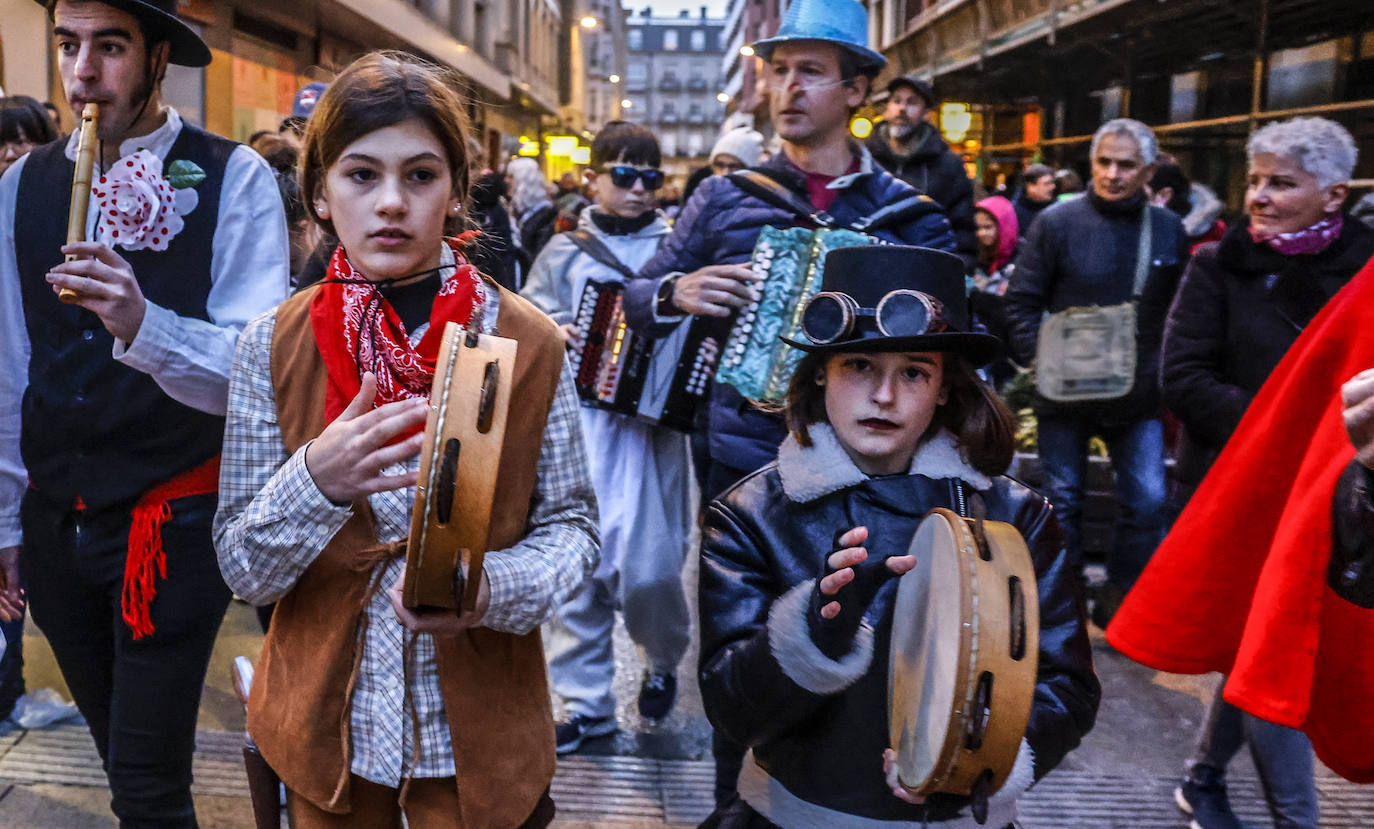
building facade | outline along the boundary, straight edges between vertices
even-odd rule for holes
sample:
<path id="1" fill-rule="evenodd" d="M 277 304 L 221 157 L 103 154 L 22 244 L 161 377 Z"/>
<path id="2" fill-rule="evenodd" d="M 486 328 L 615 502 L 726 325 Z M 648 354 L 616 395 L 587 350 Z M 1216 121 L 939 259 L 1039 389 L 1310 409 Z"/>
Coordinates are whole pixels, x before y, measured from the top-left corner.
<path id="1" fill-rule="evenodd" d="M 289 112 L 296 89 L 313 80 L 327 81 L 360 54 L 382 47 L 416 53 L 454 70 L 470 102 L 469 115 L 490 159 L 517 152 L 521 136 L 535 138 L 559 127 L 560 34 L 565 23 L 557 0 L 297 0 L 289 4 L 264 0 L 181 0 L 178 13 L 200 32 L 212 50 L 213 62 L 206 69 L 170 68 L 164 87 L 165 96 L 187 119 L 217 133 L 245 142 L 256 130 L 275 130 Z M 45 14 L 32 0 L 0 0 L 0 84 L 10 93 L 57 100 L 67 129 L 73 125 L 63 99 Z"/>
<path id="2" fill-rule="evenodd" d="M 762 83 L 761 60 L 755 56 L 747 45 L 775 34 L 787 4 L 786 0 L 729 0 L 724 25 L 724 51 L 721 68 L 723 91 L 728 98 L 728 113 L 721 130 L 743 127 L 755 128 L 769 135 L 766 86 Z"/>
<path id="3" fill-rule="evenodd" d="M 628 13 L 620 5 L 618 0 L 563 0 L 565 27 L 566 65 L 572 68 L 563 78 L 560 87 L 563 122 L 575 133 L 579 133 L 587 141 L 606 123 L 620 118 L 624 76 L 626 72 L 626 33 Z"/>
<path id="4" fill-rule="evenodd" d="M 627 61 L 624 79 L 623 118 L 648 125 L 657 134 L 663 151 L 665 173 L 681 182 L 695 169 L 705 164 L 725 116 L 725 104 L 721 101 L 724 19 L 709 17 L 704 6 L 696 16 L 684 10 L 678 17 L 656 17 L 648 7 L 630 16 L 627 28 Z"/>
<path id="5" fill-rule="evenodd" d="M 1106 119 L 1125 115 L 1148 123 L 1191 175 L 1216 189 L 1234 210 L 1242 203 L 1246 163 L 1243 144 L 1251 131 L 1268 120 L 1317 114 L 1342 122 L 1354 134 L 1362 152 L 1357 178 L 1374 179 L 1374 20 L 1368 3 L 1343 0 L 1236 0 L 1222 4 L 1204 0 L 1082 0 L 1074 3 L 1034 0 L 868 0 L 873 40 L 892 62 L 889 72 L 914 72 L 932 79 L 941 97 L 969 103 L 983 116 L 977 142 L 987 182 L 1036 158 L 1085 171 L 1090 134 Z"/>

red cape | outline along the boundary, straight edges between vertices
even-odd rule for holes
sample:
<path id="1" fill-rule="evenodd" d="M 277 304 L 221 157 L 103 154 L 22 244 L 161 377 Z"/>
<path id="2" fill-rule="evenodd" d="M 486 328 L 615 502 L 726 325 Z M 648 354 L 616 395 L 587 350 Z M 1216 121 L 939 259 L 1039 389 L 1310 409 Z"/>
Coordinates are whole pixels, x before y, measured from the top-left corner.
<path id="1" fill-rule="evenodd" d="M 1110 644 L 1132 659 L 1156 669 L 1178 673 L 1228 673 L 1225 699 L 1262 719 L 1306 731 L 1322 761 L 1344 777 L 1363 783 L 1374 782 L 1374 614 L 1338 597 L 1325 585 L 1332 540 L 1331 502 L 1337 479 L 1355 454 L 1341 419 L 1340 385 L 1360 371 L 1374 366 L 1374 265 L 1372 261 L 1314 318 L 1261 389 L 1229 443 L 1155 555 L 1106 632 Z"/>

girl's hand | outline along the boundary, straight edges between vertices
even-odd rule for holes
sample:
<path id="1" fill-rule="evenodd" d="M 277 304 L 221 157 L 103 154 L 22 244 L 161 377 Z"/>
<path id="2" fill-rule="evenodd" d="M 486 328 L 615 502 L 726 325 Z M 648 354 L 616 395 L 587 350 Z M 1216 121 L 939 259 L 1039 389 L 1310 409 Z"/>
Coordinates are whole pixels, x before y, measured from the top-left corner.
<path id="1" fill-rule="evenodd" d="M 916 805 L 924 804 L 924 798 L 909 792 L 899 783 L 896 771 L 897 753 L 893 748 L 884 749 L 884 761 L 883 765 L 885 777 L 894 796 L 905 802 Z"/>
<path id="2" fill-rule="evenodd" d="M 307 446 L 305 461 L 307 470 L 322 493 L 336 504 L 348 504 L 374 493 L 405 488 L 416 484 L 417 472 L 409 472 L 398 475 L 384 475 L 383 470 L 392 465 L 415 457 L 423 446 L 423 431 L 392 445 L 398 435 L 423 426 L 427 418 L 429 401 L 423 398 L 398 401 L 372 409 L 376 394 L 376 377 L 370 372 L 363 375 L 359 393 L 338 418 L 328 425 L 320 435 Z"/>
<path id="3" fill-rule="evenodd" d="M 861 546 L 868 538 L 867 527 L 859 526 L 838 535 L 835 544 L 838 549 L 828 555 L 826 562 L 827 575 L 817 581 L 808 618 L 812 639 L 823 652 L 832 659 L 838 659 L 850 650 L 863 616 L 879 590 L 886 582 L 911 570 L 916 564 L 915 556 L 907 555 L 869 561 L 867 549 Z"/>
<path id="4" fill-rule="evenodd" d="M 1341 395 L 1343 410 L 1343 419 L 1349 438 L 1356 449 L 1359 462 L 1367 468 L 1374 469 L 1374 369 L 1368 369 L 1353 377 L 1342 386 Z"/>
<path id="5" fill-rule="evenodd" d="M 416 611 L 406 608 L 403 603 L 402 588 L 404 575 L 387 591 L 395 613 L 403 626 L 415 633 L 426 633 L 441 637 L 455 636 L 468 629 L 480 625 L 490 605 L 490 585 L 485 570 L 483 570 L 475 609 L 468 612 L 435 610 L 431 611 Z"/>

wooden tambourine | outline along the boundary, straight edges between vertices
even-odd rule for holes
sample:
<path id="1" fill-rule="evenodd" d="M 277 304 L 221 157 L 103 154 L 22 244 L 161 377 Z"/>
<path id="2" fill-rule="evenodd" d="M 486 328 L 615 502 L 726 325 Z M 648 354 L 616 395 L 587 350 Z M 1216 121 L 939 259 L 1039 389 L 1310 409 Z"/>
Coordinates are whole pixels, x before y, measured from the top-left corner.
<path id="1" fill-rule="evenodd" d="M 488 547 L 490 524 L 514 378 L 517 343 L 511 339 L 472 333 L 450 321 L 446 326 L 435 371 L 407 550 L 402 596 L 406 608 L 458 609 L 457 593 L 462 592 L 462 609 L 467 612 L 476 606 L 483 557 Z"/>
<path id="2" fill-rule="evenodd" d="M 951 510 L 937 507 L 922 520 L 909 547 L 917 566 L 900 579 L 893 615 L 889 685 L 890 744 L 897 752 L 898 781 L 909 793 L 922 796 L 937 792 L 973 796 L 976 809 L 1001 788 L 1013 768 L 1029 719 L 1037 675 L 1039 621 L 1036 582 L 1032 561 L 1024 539 L 1011 524 L 963 518 Z"/>

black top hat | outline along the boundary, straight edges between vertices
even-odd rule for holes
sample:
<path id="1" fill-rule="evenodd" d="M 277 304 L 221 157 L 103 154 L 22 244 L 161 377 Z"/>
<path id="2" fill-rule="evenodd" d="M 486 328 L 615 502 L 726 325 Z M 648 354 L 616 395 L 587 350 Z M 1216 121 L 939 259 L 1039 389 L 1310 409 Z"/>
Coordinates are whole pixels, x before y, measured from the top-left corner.
<path id="1" fill-rule="evenodd" d="M 170 63 L 192 67 L 203 67 L 209 65 L 212 59 L 211 52 L 199 35 L 176 16 L 177 0 L 98 0 L 105 4 L 129 13 L 141 20 L 150 30 L 170 43 Z M 56 0 L 35 0 L 49 10 L 55 5 Z"/>
<path id="2" fill-rule="evenodd" d="M 925 101 L 927 108 L 934 108 L 937 104 L 933 86 L 930 81 L 915 75 L 904 75 L 895 77 L 887 83 L 886 90 L 889 95 L 901 86 L 909 86 Z"/>
<path id="3" fill-rule="evenodd" d="M 960 258 L 950 253 L 922 247 L 876 244 L 832 250 L 825 258 L 822 291 L 847 295 L 860 310 L 849 330 L 837 339 L 823 344 L 782 337 L 783 341 L 808 353 L 923 351 L 955 352 L 968 358 L 979 367 L 998 357 L 1001 341 L 989 334 L 972 332 L 964 276 L 965 266 Z M 919 292 L 932 301 L 942 325 L 936 324 L 932 332 L 908 336 L 890 336 L 883 333 L 874 314 L 880 303 L 894 291 Z"/>

